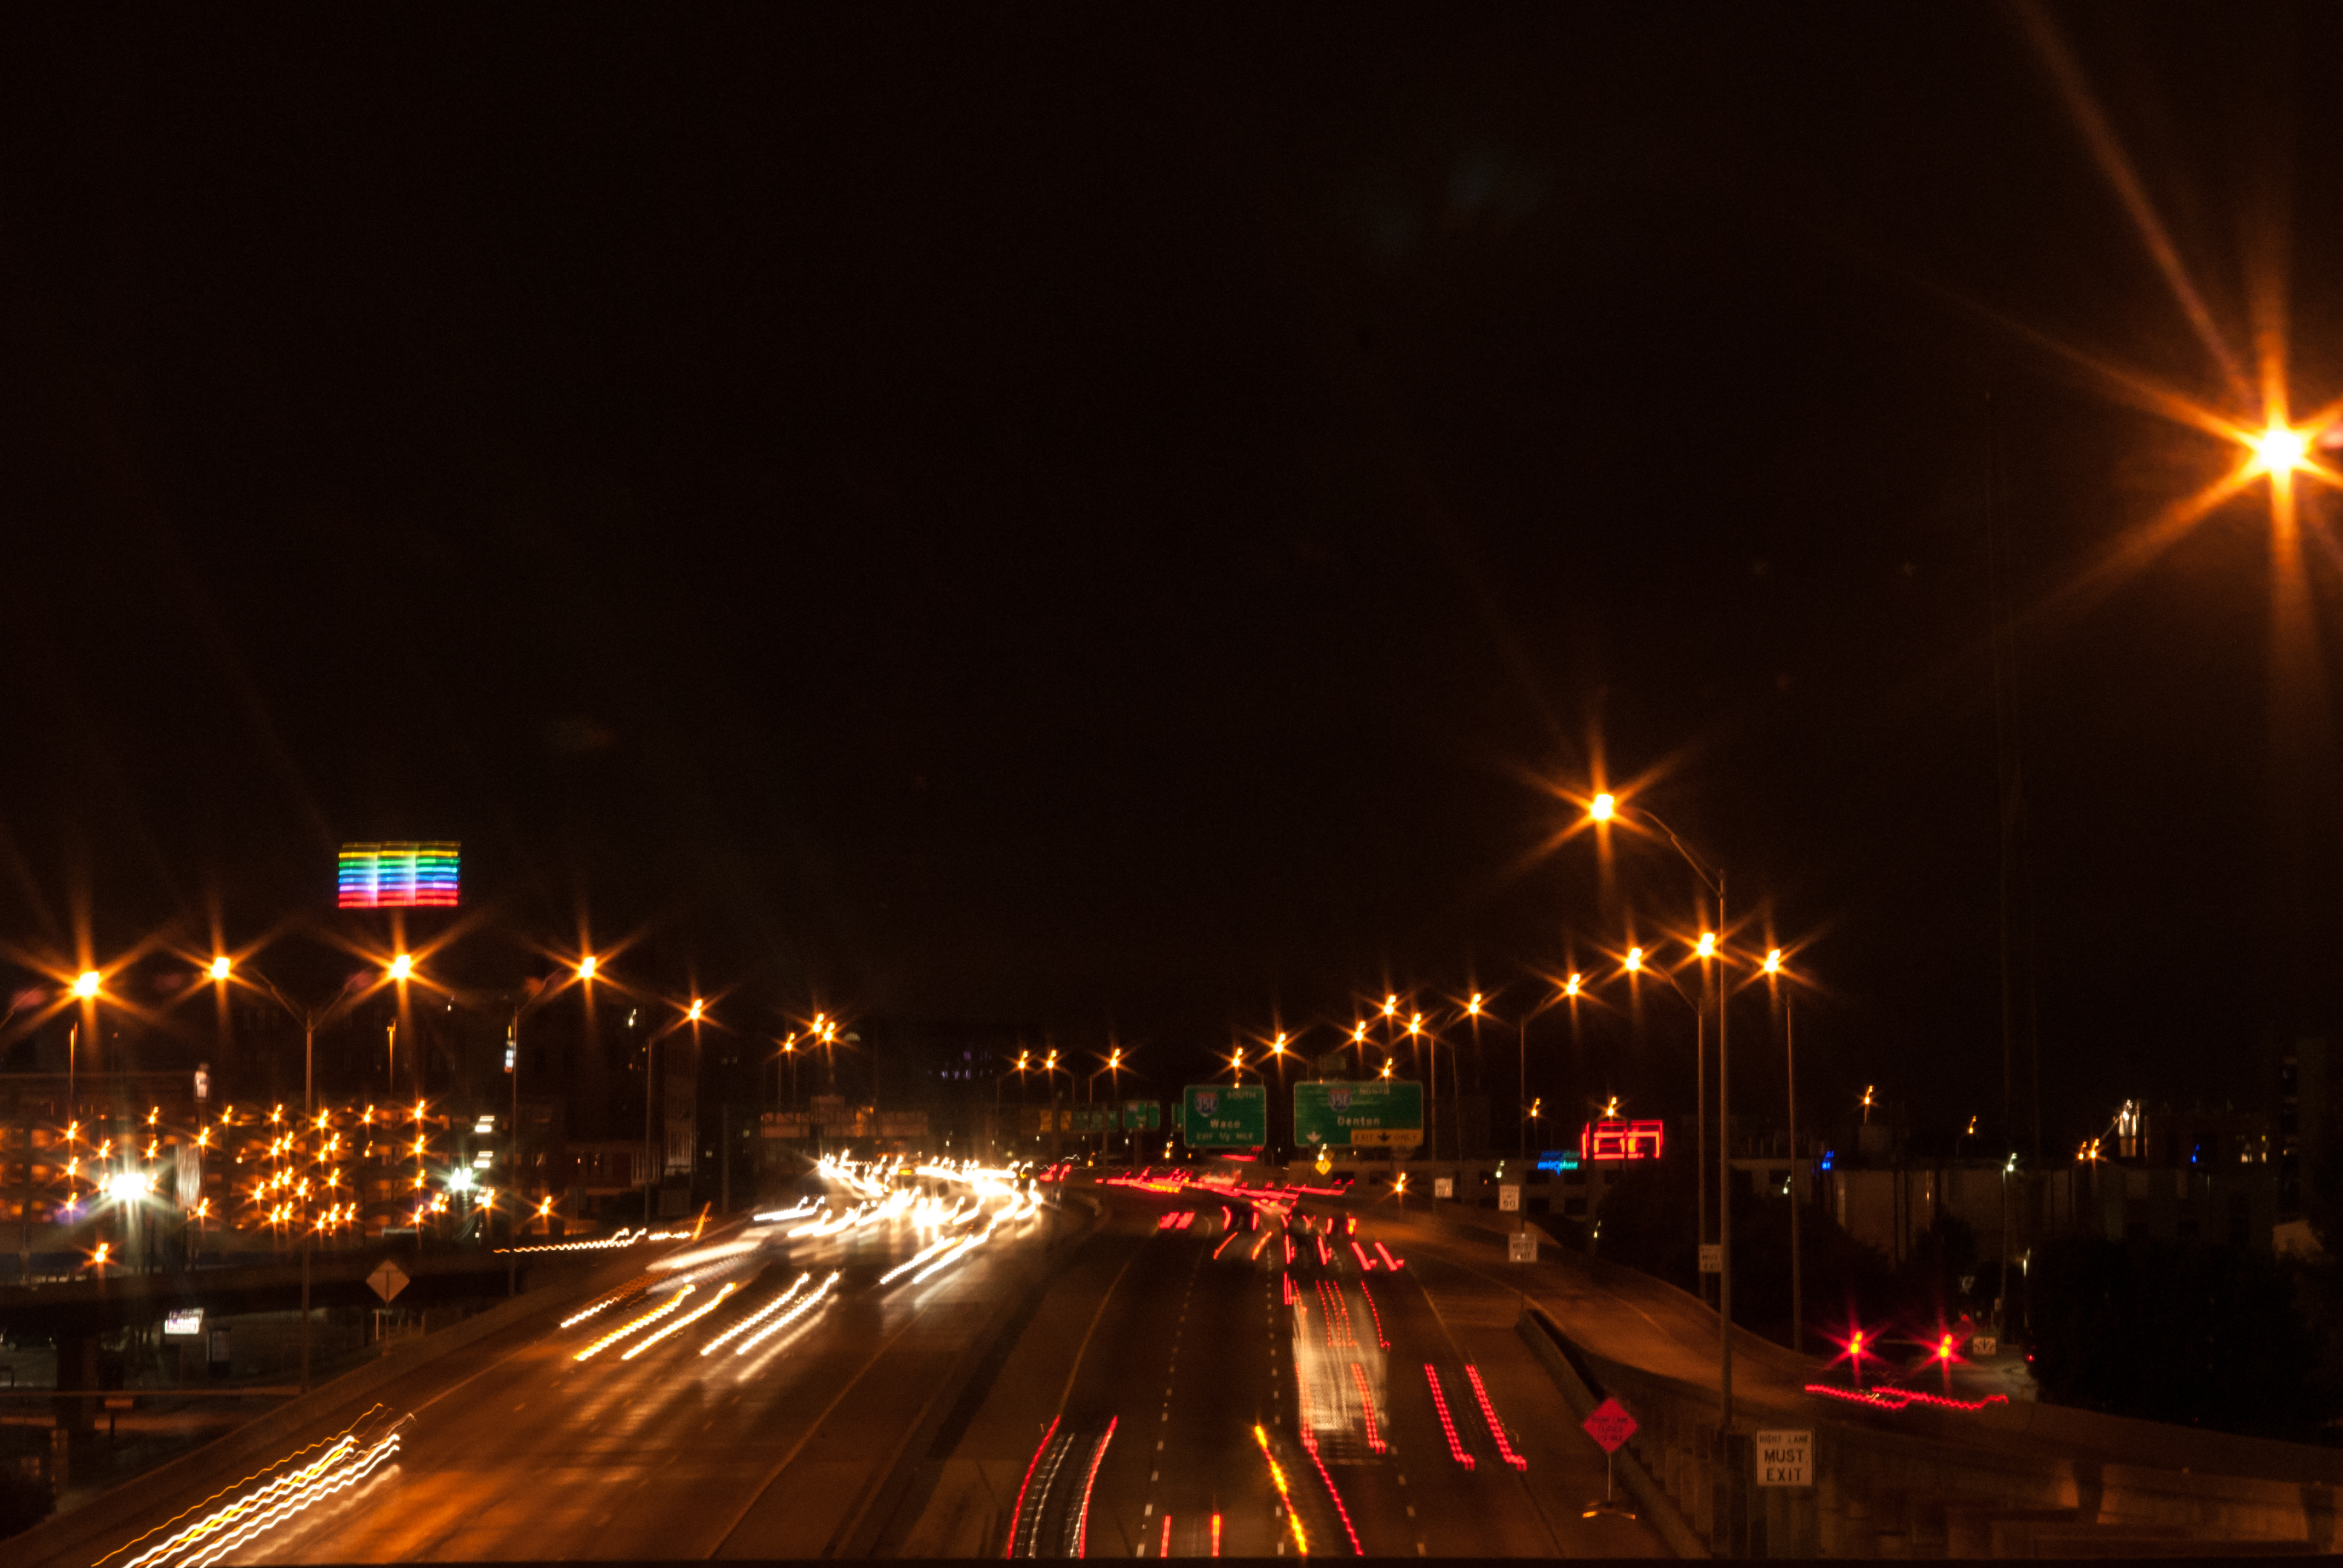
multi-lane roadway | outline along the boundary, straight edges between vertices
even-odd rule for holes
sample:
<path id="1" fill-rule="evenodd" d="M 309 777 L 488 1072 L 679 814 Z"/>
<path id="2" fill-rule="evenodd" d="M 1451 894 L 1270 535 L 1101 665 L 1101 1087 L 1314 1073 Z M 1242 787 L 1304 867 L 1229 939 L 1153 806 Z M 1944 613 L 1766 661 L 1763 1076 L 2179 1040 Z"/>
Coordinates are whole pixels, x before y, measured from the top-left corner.
<path id="1" fill-rule="evenodd" d="M 1472 1281 L 1449 1277 L 1449 1292 L 1424 1288 L 1445 1266 L 1393 1252 L 1328 1195 L 1163 1181 L 1097 1186 L 1111 1219 L 1053 1286 L 949 1452 L 929 1467 L 925 1494 L 908 1499 L 891 1544 L 918 1554 L 1161 1555 L 1649 1555 L 1661 1547 L 1643 1526 L 1620 1515 L 1584 1516 L 1604 1488 L 1603 1463 L 1547 1377 L 1513 1332 L 1513 1300 L 1484 1303 Z"/>
<path id="2" fill-rule="evenodd" d="M 1000 1296 L 1046 1246 L 1058 1217 L 999 1183 L 924 1178 L 934 1196 L 883 1198 L 857 1174 L 826 1171 L 821 1193 L 780 1213 L 643 1250 L 612 1267 L 558 1319 L 523 1325 L 435 1362 L 379 1395 L 327 1410 L 281 1443 L 286 1462 L 220 1497 L 221 1477 L 123 1493 L 95 1504 L 119 1521 L 109 1568 L 191 1568 L 205 1562 L 365 1562 L 818 1556 L 850 1548 L 856 1530 L 874 1525 L 902 1448 Z M 317 1469 L 342 1432 L 356 1434 L 343 1459 Z"/>
<path id="3" fill-rule="evenodd" d="M 1458 1268 L 1415 1257 L 1326 1193 L 1161 1177 L 1029 1191 L 981 1172 L 831 1167 L 785 1209 L 615 1252 L 590 1287 L 363 1397 L 317 1399 L 266 1471 L 186 1472 L 104 1501 L 112 1537 L 55 1560 L 126 1568 L 196 1568 L 197 1563 L 906 1555 L 1646 1555 L 1659 1543 L 1633 1519 L 1585 1513 L 1604 1489 L 1602 1460 L 1512 1328 L 1515 1302 Z"/>

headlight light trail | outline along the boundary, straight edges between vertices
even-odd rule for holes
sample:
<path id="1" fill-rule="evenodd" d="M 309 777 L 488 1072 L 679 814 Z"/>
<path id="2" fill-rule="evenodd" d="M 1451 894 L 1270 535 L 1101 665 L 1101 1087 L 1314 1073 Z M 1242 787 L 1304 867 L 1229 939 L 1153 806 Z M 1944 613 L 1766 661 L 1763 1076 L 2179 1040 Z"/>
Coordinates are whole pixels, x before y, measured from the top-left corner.
<path id="1" fill-rule="evenodd" d="M 775 1299 L 727 1329 L 700 1349 L 699 1354 L 705 1356 L 785 1308 L 811 1280 L 809 1271 L 802 1274 Z"/>
<path id="2" fill-rule="evenodd" d="M 640 1329 L 675 1312 L 696 1287 L 687 1283 L 667 1302 L 607 1333 L 575 1354 L 574 1360 L 582 1362 Z"/>
<path id="3" fill-rule="evenodd" d="M 719 1287 L 713 1298 L 699 1308 L 640 1340 L 622 1354 L 622 1361 L 631 1361 L 659 1342 L 714 1312 L 739 1286 L 735 1282 L 729 1282 Z"/>
<path id="4" fill-rule="evenodd" d="M 826 1298 L 840 1277 L 839 1272 L 833 1271 L 821 1284 L 788 1311 L 746 1339 L 739 1346 L 735 1354 L 746 1355 L 759 1344 L 787 1327 Z"/>

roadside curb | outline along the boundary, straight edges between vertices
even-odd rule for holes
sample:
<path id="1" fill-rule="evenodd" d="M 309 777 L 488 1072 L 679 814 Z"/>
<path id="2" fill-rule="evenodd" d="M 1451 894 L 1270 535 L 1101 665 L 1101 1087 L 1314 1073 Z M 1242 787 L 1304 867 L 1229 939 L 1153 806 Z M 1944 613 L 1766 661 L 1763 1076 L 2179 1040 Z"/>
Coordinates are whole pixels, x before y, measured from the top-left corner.
<path id="1" fill-rule="evenodd" d="M 1547 1371 L 1574 1413 L 1583 1420 L 1591 1414 L 1604 1392 L 1593 1381 L 1591 1372 L 1581 1367 L 1576 1349 L 1556 1322 L 1541 1307 L 1526 1304 L 1517 1322 L 1517 1332 Z M 1708 1558 L 1711 1553 L 1662 1488 L 1655 1483 L 1639 1459 L 1623 1445 L 1614 1461 L 1623 1480 L 1650 1523 L 1674 1554 L 1680 1558 Z"/>

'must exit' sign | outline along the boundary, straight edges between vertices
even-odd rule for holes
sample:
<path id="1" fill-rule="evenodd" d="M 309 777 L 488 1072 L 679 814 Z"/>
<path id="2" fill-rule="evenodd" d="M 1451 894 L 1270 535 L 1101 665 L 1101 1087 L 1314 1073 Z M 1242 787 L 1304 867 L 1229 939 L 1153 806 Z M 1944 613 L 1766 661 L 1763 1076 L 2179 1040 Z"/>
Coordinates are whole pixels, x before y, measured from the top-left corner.
<path id="1" fill-rule="evenodd" d="M 1759 1431 L 1755 1437 L 1754 1453 L 1759 1486 L 1802 1487 L 1813 1485 L 1813 1434 L 1811 1430 Z"/>

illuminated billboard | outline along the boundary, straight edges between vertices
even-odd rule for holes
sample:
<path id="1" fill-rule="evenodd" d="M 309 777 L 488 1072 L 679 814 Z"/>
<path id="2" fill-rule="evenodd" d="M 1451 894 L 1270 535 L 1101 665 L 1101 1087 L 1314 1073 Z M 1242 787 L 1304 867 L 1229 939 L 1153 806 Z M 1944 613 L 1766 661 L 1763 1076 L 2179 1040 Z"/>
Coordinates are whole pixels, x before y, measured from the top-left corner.
<path id="1" fill-rule="evenodd" d="M 384 842 L 344 844 L 338 855 L 337 905 L 345 909 L 427 907 L 454 907 L 458 901 L 459 845 L 456 842 Z"/>
<path id="2" fill-rule="evenodd" d="M 1585 1124 L 1582 1132 L 1580 1157 L 1588 1163 L 1660 1159 L 1664 1139 L 1664 1123 L 1656 1120 L 1631 1121 L 1614 1117 L 1606 1117 Z"/>

